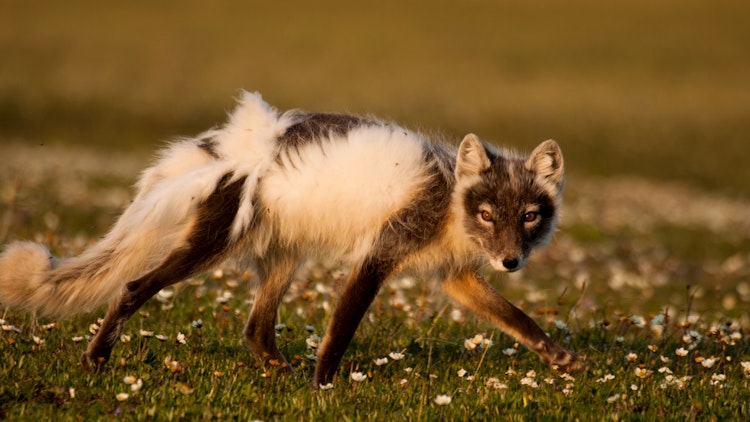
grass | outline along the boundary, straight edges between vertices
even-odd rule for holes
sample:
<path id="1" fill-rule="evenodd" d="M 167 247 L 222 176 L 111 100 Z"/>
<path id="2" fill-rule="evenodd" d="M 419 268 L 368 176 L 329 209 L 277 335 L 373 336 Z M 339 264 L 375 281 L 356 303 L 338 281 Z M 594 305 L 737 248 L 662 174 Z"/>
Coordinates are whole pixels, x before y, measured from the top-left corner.
<path id="1" fill-rule="evenodd" d="M 508 337 L 446 301 L 431 280 L 397 278 L 384 289 L 368 313 L 345 357 L 334 389 L 313 393 L 309 386 L 314 365 L 306 340 L 322 334 L 336 296 L 337 266 L 315 264 L 301 272 L 279 312 L 278 340 L 297 373 L 287 377 L 256 366 L 240 335 L 253 297 L 253 277 L 224 266 L 180 285 L 147 304 L 124 328 L 131 340 L 117 344 L 112 361 L 100 375 L 85 372 L 77 365 L 91 326 L 104 310 L 67 321 L 34 320 L 27 314 L 0 307 L 0 420 L 157 419 L 327 420 L 638 419 L 739 420 L 749 413 L 750 259 L 749 145 L 750 73 L 748 6 L 740 2 L 642 1 L 539 3 L 515 1 L 395 2 L 361 5 L 334 0 L 288 4 L 187 1 L 177 5 L 128 3 L 120 5 L 7 2 L 0 5 L 0 243 L 26 238 L 44 242 L 59 256 L 77 254 L 108 229 L 132 195 L 131 184 L 161 141 L 176 135 L 191 135 L 222 122 L 239 87 L 259 91 L 275 106 L 376 114 L 456 140 L 469 131 L 503 145 L 526 149 L 551 136 L 561 142 L 569 175 L 561 230 L 551 246 L 535 256 L 521 274 L 491 277 L 498 290 L 533 316 L 558 341 L 590 358 L 588 370 L 563 378 Z M 466 349 L 465 340 L 480 334 L 494 343 L 488 348 Z M 441 406 L 434 400 L 446 394 L 451 402 Z M 368 376 L 364 381 L 353 381 L 354 371 Z"/>
<path id="2" fill-rule="evenodd" d="M 315 362 L 307 340 L 323 333 L 342 278 L 338 266 L 312 263 L 300 273 L 279 312 L 278 342 L 297 374 L 283 375 L 258 367 L 242 339 L 242 328 L 253 299 L 254 276 L 223 267 L 171 288 L 146 304 L 124 329 L 129 338 L 117 344 L 110 364 L 99 374 L 84 372 L 77 363 L 101 311 L 66 321 L 33 320 L 29 315 L 5 308 L 0 335 L 0 416 L 10 420 L 47 419 L 95 419 L 112 417 L 169 419 L 352 420 L 519 419 L 540 418 L 593 420 L 665 417 L 669 419 L 738 419 L 746 415 L 750 382 L 749 312 L 750 236 L 743 218 L 750 204 L 687 187 L 625 179 L 601 180 L 589 178 L 569 183 L 562 229 L 551 246 L 534 256 L 526 269 L 512 276 L 492 275 L 495 286 L 537 319 L 555 340 L 589 357 L 589 368 L 568 378 L 543 365 L 537 357 L 500 332 L 445 300 L 433 280 L 399 277 L 386 286 L 366 316 L 346 354 L 333 390 L 313 392 L 310 385 Z M 117 166 L 110 166 L 107 154 L 83 147 L 15 146 L 2 151 L 13 158 L 0 172 L 2 232 L 6 240 L 28 238 L 47 243 L 56 255 L 76 254 L 97 238 L 130 200 L 128 186 L 141 164 L 138 153 L 120 153 Z M 467 350 L 466 341 L 479 334 L 493 345 Z M 357 371 L 368 377 L 358 383 L 349 376 Z M 434 401 L 445 394 L 451 402 L 441 406 Z M 388 355 L 395 352 L 405 355 L 398 361 Z M 141 386 L 135 392 L 125 378 Z M 375 362 L 388 357 L 384 366 Z"/>

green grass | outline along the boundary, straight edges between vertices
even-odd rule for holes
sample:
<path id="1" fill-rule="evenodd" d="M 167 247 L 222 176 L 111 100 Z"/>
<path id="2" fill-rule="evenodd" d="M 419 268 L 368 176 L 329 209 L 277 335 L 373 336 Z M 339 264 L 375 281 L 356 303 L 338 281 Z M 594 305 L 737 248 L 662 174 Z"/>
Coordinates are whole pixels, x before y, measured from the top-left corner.
<path id="1" fill-rule="evenodd" d="M 588 357 L 588 369 L 567 379 L 542 364 L 534 354 L 520 347 L 514 356 L 504 352 L 515 347 L 514 340 L 446 301 L 434 280 L 398 278 L 385 287 L 368 313 L 345 356 L 333 390 L 313 392 L 310 385 L 314 366 L 305 340 L 313 333 L 322 335 L 337 297 L 337 267 L 315 265 L 300 273 L 279 312 L 279 344 L 297 372 L 286 376 L 258 367 L 242 339 L 242 328 L 253 299 L 254 274 L 241 275 L 226 267 L 221 275 L 206 274 L 176 286 L 172 297 L 151 300 L 124 328 L 131 341 L 117 345 L 110 363 L 101 374 L 85 373 L 77 363 L 85 346 L 90 327 L 104 310 L 67 321 L 33 321 L 29 315 L 6 308 L 0 316 L 5 327 L 0 335 L 0 417 L 12 420 L 127 418 L 177 419 L 346 420 L 524 419 L 539 418 L 597 420 L 665 417 L 669 419 L 737 419 L 746 414 L 750 381 L 741 363 L 750 361 L 749 254 L 750 236 L 740 220 L 750 205 L 694 190 L 653 183 L 587 180 L 569 183 L 562 227 L 553 244 L 533 257 L 526 269 L 512 276 L 492 275 L 494 286 L 535 318 L 555 340 Z M 111 166 L 107 155 L 73 147 L 16 147 L 3 150 L 13 158 L 0 172 L 2 231 L 5 240 L 29 238 L 47 243 L 57 255 L 76 254 L 102 234 L 129 200 L 126 174 L 137 174 L 139 154 L 120 153 L 118 166 Z M 488 349 L 466 350 L 464 341 L 480 333 L 494 342 Z M 395 352 L 404 353 L 404 359 L 377 366 L 374 361 Z M 684 207 L 679 215 L 654 207 L 652 203 Z M 144 384 L 137 392 L 122 380 L 130 375 Z M 694 330 L 702 339 L 689 345 L 682 338 Z M 450 395 L 451 403 L 442 407 L 434 402 L 438 395 Z M 363 383 L 350 380 L 352 371 L 368 375 Z M 169 337 L 165 340 L 140 335 L 140 330 Z M 184 333 L 187 344 L 177 344 L 178 333 Z M 689 351 L 683 358 L 675 354 L 680 347 Z M 178 361 L 173 371 L 164 361 Z M 129 393 L 128 399 L 118 401 L 119 393 Z M 707 369 L 700 360 L 715 360 Z M 78 156 L 76 166 L 63 164 Z M 653 318 L 665 320 L 652 328 Z"/>
<path id="2" fill-rule="evenodd" d="M 316 267 L 300 275 L 279 312 L 279 343 L 297 372 L 286 376 L 257 367 L 242 339 L 241 330 L 253 297 L 252 283 L 227 267 L 222 278 L 206 274 L 176 287 L 172 299 L 151 301 L 124 327 L 132 340 L 117 345 L 111 362 L 100 375 L 84 372 L 77 364 L 90 326 L 104 311 L 66 321 L 33 321 L 29 315 L 0 307 L 0 420 L 146 419 L 331 420 L 641 419 L 738 420 L 749 414 L 750 380 L 741 363 L 750 361 L 750 240 L 749 203 L 750 63 L 750 7 L 741 2 L 664 1 L 564 2 L 484 1 L 385 2 L 362 4 L 332 0 L 288 3 L 202 2 L 189 0 L 175 4 L 128 4 L 3 2 L 0 11 L 0 243 L 26 238 L 44 242 L 59 256 L 77 254 L 108 229 L 132 195 L 131 185 L 157 147 L 170 136 L 195 134 L 223 121 L 239 88 L 260 91 L 275 107 L 372 113 L 457 140 L 469 131 L 506 146 L 528 149 L 544 138 L 557 138 L 565 154 L 568 178 L 562 228 L 553 243 L 517 275 L 492 275 L 494 286 L 535 318 L 558 341 L 590 358 L 588 369 L 564 379 L 523 348 L 507 356 L 515 341 L 444 300 L 434 281 L 417 279 L 413 285 L 396 280 L 384 289 L 366 317 L 345 356 L 333 390 L 314 393 L 310 387 L 314 365 L 305 341 L 312 333 L 321 334 L 337 298 L 332 268 Z M 466 350 L 464 340 L 480 333 L 493 340 L 489 349 Z M 405 358 L 378 367 L 374 360 L 401 351 Z M 143 381 L 138 392 L 122 381 L 127 375 Z M 165 341 L 139 335 L 141 329 L 168 336 Z M 682 340 L 693 330 L 702 337 L 697 344 Z M 451 396 L 450 405 L 435 404 L 437 395 Z M 366 381 L 353 382 L 351 372 L 366 373 Z M 652 330 L 651 321 L 661 314 L 666 322 Z M 225 292 L 233 293 L 225 304 L 216 301 Z M 179 363 L 171 370 L 164 364 L 167 357 Z M 186 344 L 176 343 L 178 332 L 186 335 Z"/>

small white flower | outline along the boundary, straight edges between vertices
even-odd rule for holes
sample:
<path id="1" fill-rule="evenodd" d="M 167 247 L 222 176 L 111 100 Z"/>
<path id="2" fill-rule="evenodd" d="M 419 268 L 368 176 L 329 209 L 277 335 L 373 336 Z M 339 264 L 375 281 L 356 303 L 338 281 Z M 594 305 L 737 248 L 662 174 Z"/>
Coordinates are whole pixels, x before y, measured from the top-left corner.
<path id="1" fill-rule="evenodd" d="M 154 332 L 141 329 L 140 331 L 139 329 L 139 335 L 142 337 L 152 337 L 154 336 Z"/>
<path id="2" fill-rule="evenodd" d="M 287 328 L 287 325 L 283 323 L 278 323 L 280 324 L 276 324 L 274 328 L 275 328 L 276 331 L 282 331 Z"/>
<path id="3" fill-rule="evenodd" d="M 165 341 L 168 340 L 169 337 L 167 335 L 159 334 L 154 336 L 156 337 L 155 338 L 161 341 Z"/>
<path id="4" fill-rule="evenodd" d="M 701 334 L 693 330 L 691 330 L 682 337 L 683 342 L 686 344 L 696 344 L 700 342 L 702 338 Z"/>
<path id="5" fill-rule="evenodd" d="M 716 361 L 716 359 L 714 358 L 706 358 L 701 361 L 701 365 L 705 368 L 709 368 L 713 367 Z"/>
<path id="6" fill-rule="evenodd" d="M 637 354 L 631 352 L 626 355 L 625 358 L 628 362 L 633 362 L 637 360 L 638 358 Z"/>
<path id="7" fill-rule="evenodd" d="M 126 334 L 122 334 L 120 337 L 120 341 L 125 344 L 130 343 L 131 339 L 131 336 Z"/>
<path id="8" fill-rule="evenodd" d="M 400 360 L 404 358 L 404 355 L 401 353 L 396 352 L 392 352 L 388 354 L 390 358 L 395 361 Z"/>
<path id="9" fill-rule="evenodd" d="M 461 369 L 457 371 L 457 376 L 463 378 L 467 373 L 467 371 L 465 369 L 461 368 Z"/>
<path id="10" fill-rule="evenodd" d="M 316 349 L 319 345 L 321 339 L 319 335 L 315 334 L 311 334 L 306 340 L 306 341 L 308 348 L 312 349 Z"/>
<path id="11" fill-rule="evenodd" d="M 743 371 L 744 374 L 746 378 L 750 378 L 750 361 L 742 361 L 741 364 Z"/>
<path id="12" fill-rule="evenodd" d="M 400 387 L 405 387 L 408 382 L 408 380 L 406 379 L 401 379 L 399 382 Z"/>
<path id="13" fill-rule="evenodd" d="M 608 373 L 603 377 L 596 380 L 597 383 L 602 383 L 615 379 L 615 376 L 610 373 Z"/>
<path id="14" fill-rule="evenodd" d="M 374 363 L 378 366 L 380 366 L 384 365 L 388 363 L 388 359 L 384 357 L 385 358 L 381 358 L 375 359 Z"/>
<path id="15" fill-rule="evenodd" d="M 84 340 L 84 337 L 82 336 L 75 336 L 71 338 L 72 341 L 76 343 L 80 342 Z"/>
<path id="16" fill-rule="evenodd" d="M 569 329 L 568 325 L 564 322 L 560 320 L 555 320 L 555 322 L 554 322 L 556 327 L 561 330 L 568 331 Z"/>
<path id="17" fill-rule="evenodd" d="M 350 374 L 352 381 L 359 382 L 364 381 L 367 377 L 367 375 L 360 372 L 354 372 Z"/>
<path id="18" fill-rule="evenodd" d="M 128 385 L 130 385 L 134 384 L 137 380 L 138 379 L 134 376 L 130 375 L 123 377 L 123 382 Z"/>
<path id="19" fill-rule="evenodd" d="M 143 382 L 141 378 L 138 378 L 134 383 L 130 385 L 132 391 L 135 392 L 139 391 L 141 390 L 143 386 Z"/>
<path id="20" fill-rule="evenodd" d="M 334 388 L 334 386 L 332 383 L 328 383 L 324 385 L 322 384 L 319 385 L 319 389 L 325 391 L 325 390 L 329 390 Z"/>
<path id="21" fill-rule="evenodd" d="M 468 350 L 471 350 L 469 351 L 476 349 L 477 345 L 478 344 L 474 343 L 471 339 L 466 339 L 464 343 L 464 347 Z"/>
<path id="22" fill-rule="evenodd" d="M 687 350 L 681 347 L 675 351 L 675 353 L 676 355 L 682 357 L 687 356 L 688 352 Z"/>
<path id="23" fill-rule="evenodd" d="M 502 350 L 502 353 L 508 356 L 512 356 L 516 354 L 517 353 L 517 349 L 513 348 L 507 348 Z"/>
<path id="24" fill-rule="evenodd" d="M 35 336 L 32 336 L 32 338 L 35 344 L 37 345 L 41 345 L 45 343 L 45 341 L 43 338 Z"/>
<path id="25" fill-rule="evenodd" d="M 571 375 L 568 373 L 562 373 L 561 375 L 560 373 L 560 378 L 569 382 L 574 382 L 575 380 L 575 378 Z"/>
<path id="26" fill-rule="evenodd" d="M 722 383 L 726 380 L 726 376 L 723 374 L 713 374 L 712 373 L 710 385 L 718 385 Z"/>
<path id="27" fill-rule="evenodd" d="M 672 374 L 673 373 L 670 368 L 669 368 L 665 366 L 658 369 L 659 374 L 660 373 Z"/>
<path id="28" fill-rule="evenodd" d="M 620 394 L 614 394 L 614 395 L 607 398 L 606 401 L 609 403 L 614 403 L 620 399 Z"/>
<path id="29" fill-rule="evenodd" d="M 533 378 L 537 375 L 534 369 L 527 371 L 526 376 L 527 377 Z"/>
<path id="30" fill-rule="evenodd" d="M 184 333 L 178 332 L 176 339 L 176 342 L 179 344 L 186 344 L 186 337 Z"/>
<path id="31" fill-rule="evenodd" d="M 69 393 L 70 399 L 75 399 L 75 388 L 71 387 L 69 389 Z"/>
<path id="32" fill-rule="evenodd" d="M 115 396 L 118 401 L 124 401 L 128 399 L 129 398 L 129 394 L 125 393 L 119 393 Z"/>
<path id="33" fill-rule="evenodd" d="M 520 380 L 520 384 L 523 385 L 529 386 L 532 388 L 538 388 L 538 384 L 533 378 L 529 377 L 525 377 Z"/>
<path id="34" fill-rule="evenodd" d="M 435 397 L 434 401 L 437 405 L 442 406 L 450 404 L 452 399 L 451 396 L 445 395 L 439 395 Z"/>
<path id="35" fill-rule="evenodd" d="M 636 391 L 638 390 L 638 386 L 634 384 L 631 384 L 630 388 L 632 391 Z"/>

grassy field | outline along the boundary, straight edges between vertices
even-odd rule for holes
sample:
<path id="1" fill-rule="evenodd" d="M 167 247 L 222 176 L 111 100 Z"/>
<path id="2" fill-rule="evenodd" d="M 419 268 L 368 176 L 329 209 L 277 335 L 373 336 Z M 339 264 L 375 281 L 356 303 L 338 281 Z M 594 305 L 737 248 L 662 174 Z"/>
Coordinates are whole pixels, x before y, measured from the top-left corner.
<path id="1" fill-rule="evenodd" d="M 534 317 L 558 341 L 588 357 L 588 370 L 566 376 L 552 371 L 512 339 L 445 300 L 434 281 L 400 276 L 386 287 L 368 313 L 343 361 L 335 389 L 313 393 L 309 386 L 314 365 L 313 336 L 323 334 L 342 273 L 335 263 L 312 263 L 300 273 L 279 312 L 278 340 L 297 373 L 286 377 L 256 366 L 240 335 L 252 300 L 254 275 L 225 266 L 163 292 L 130 321 L 108 367 L 98 375 L 82 372 L 77 361 L 104 310 L 67 321 L 39 320 L 0 305 L 0 420 L 146 419 L 323 420 L 643 419 L 740 420 L 750 415 L 750 165 L 750 48 L 750 7 L 741 2 L 662 1 L 568 2 L 479 1 L 381 2 L 363 5 L 340 1 L 264 3 L 186 1 L 177 3 L 104 5 L 97 2 L 0 2 L 0 243 L 22 239 L 38 240 L 61 256 L 77 254 L 107 230 L 133 195 L 130 186 L 162 141 L 176 135 L 192 135 L 222 122 L 239 88 L 259 91 L 277 107 L 373 113 L 456 141 L 469 131 L 502 145 L 526 150 L 547 137 L 560 141 L 569 175 L 561 229 L 553 243 L 518 274 L 492 277 L 496 288 Z M 468 350 L 466 341 L 479 335 L 492 345 Z M 350 377 L 357 371 L 368 377 L 361 382 Z"/>

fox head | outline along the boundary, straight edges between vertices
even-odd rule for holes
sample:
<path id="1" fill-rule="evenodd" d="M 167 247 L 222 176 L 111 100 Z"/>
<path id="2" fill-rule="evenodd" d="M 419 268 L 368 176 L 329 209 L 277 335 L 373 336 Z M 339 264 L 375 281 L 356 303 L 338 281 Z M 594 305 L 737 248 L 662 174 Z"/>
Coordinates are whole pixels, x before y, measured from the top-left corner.
<path id="1" fill-rule="evenodd" d="M 525 159 L 510 153 L 501 153 L 486 146 L 472 133 L 464 138 L 459 147 L 455 169 L 456 185 L 456 203 L 461 209 L 463 227 L 467 235 L 484 253 L 493 267 L 500 271 L 517 271 L 524 266 L 530 253 L 534 248 L 545 245 L 554 234 L 564 182 L 563 158 L 559 146 L 551 139 L 542 143 Z"/>

